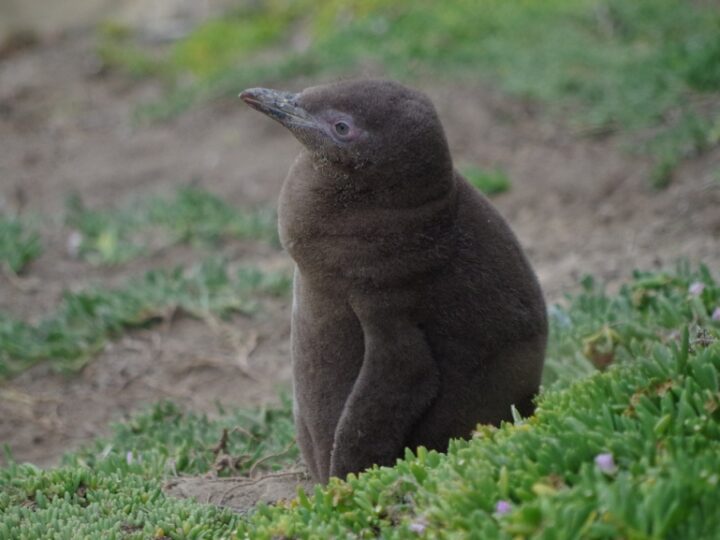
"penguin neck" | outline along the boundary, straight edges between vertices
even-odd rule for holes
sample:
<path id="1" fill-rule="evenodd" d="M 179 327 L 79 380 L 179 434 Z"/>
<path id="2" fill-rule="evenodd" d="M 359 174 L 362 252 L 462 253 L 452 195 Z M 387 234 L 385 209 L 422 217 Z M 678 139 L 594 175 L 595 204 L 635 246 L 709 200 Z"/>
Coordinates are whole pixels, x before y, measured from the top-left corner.
<path id="1" fill-rule="evenodd" d="M 338 211 L 359 210 L 382 210 L 394 211 L 419 207 L 446 197 L 456 188 L 452 164 L 448 153 L 447 159 L 433 159 L 431 155 L 425 161 L 413 164 L 411 168 L 402 164 L 408 161 L 401 156 L 394 162 L 384 162 L 382 166 L 365 162 L 337 163 L 323 156 L 304 151 L 298 157 L 293 167 L 308 179 L 303 184 L 303 189 L 311 192 L 315 203 L 325 208 L 329 215 Z"/>
<path id="2" fill-rule="evenodd" d="M 458 194 L 457 180 L 452 168 L 440 178 L 414 178 L 413 184 L 429 188 L 408 191 L 408 181 L 395 183 L 382 190 L 371 189 L 367 182 L 354 182 L 358 176 L 326 164 L 315 164 L 307 154 L 301 154 L 293 165 L 283 187 L 280 200 L 279 221 L 281 241 L 303 272 L 304 267 L 314 274 L 367 278 L 376 281 L 376 274 L 388 273 L 379 269 L 392 264 L 420 273 L 443 264 L 453 249 L 451 239 L 457 212 Z"/>

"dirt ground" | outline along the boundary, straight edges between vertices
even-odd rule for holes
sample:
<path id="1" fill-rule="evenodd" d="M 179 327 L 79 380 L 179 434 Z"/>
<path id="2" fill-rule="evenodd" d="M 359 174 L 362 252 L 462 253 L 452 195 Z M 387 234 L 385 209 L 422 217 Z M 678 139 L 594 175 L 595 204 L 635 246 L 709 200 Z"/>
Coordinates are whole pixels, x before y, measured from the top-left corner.
<path id="1" fill-rule="evenodd" d="M 0 59 L 0 209 L 42 217 L 45 252 L 19 280 L 0 275 L 0 310 L 35 321 L 57 305 L 62 290 L 85 287 L 89 282 L 112 285 L 147 268 L 190 263 L 208 254 L 182 246 L 113 268 L 92 268 L 65 253 L 69 230 L 62 225 L 65 197 L 76 190 L 91 207 L 111 206 L 138 194 L 169 192 L 180 184 L 194 182 L 240 207 L 275 202 L 286 171 L 300 147 L 283 129 L 233 100 L 202 105 L 162 125 L 135 125 L 131 111 L 141 101 L 160 94 L 158 84 L 100 72 L 88 33 L 58 36 Z M 720 151 L 716 150 L 682 166 L 670 188 L 656 193 L 647 186 L 648 160 L 628 153 L 618 138 L 590 139 L 549 118 L 535 105 L 506 97 L 482 84 L 418 82 L 433 97 L 445 126 L 456 162 L 503 168 L 512 180 L 512 191 L 492 199 L 516 232 L 534 264 L 549 300 L 555 301 L 576 287 L 579 276 L 589 272 L 615 285 L 634 269 L 670 266 L 679 256 L 720 269 Z M 111 344 L 77 376 L 56 375 L 41 365 L 0 386 L 0 444 L 8 444 L 15 458 L 45 466 L 53 465 L 63 453 L 107 431 L 109 423 L 161 398 L 174 398 L 196 410 L 213 411 L 217 400 L 227 405 L 253 405 L 276 400 L 278 388 L 289 386 L 289 300 L 275 301 L 255 317 L 236 317 L 224 332 L 190 319 L 171 320 L 152 329 L 133 332 Z M 233 242 L 221 249 L 235 260 L 276 266 L 292 265 L 284 253 L 252 243 Z M 304 81 L 287 85 L 300 90 Z"/>

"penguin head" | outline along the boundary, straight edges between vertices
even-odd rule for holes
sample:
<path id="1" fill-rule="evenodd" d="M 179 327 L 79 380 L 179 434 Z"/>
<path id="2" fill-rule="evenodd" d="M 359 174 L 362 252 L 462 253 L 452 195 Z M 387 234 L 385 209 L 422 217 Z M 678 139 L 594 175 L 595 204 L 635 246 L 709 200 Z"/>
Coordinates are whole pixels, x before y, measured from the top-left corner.
<path id="1" fill-rule="evenodd" d="M 431 177 L 436 179 L 451 175 L 452 164 L 444 131 L 431 101 L 423 94 L 393 81 L 373 79 L 358 79 L 307 88 L 298 94 L 261 88 L 247 89 L 239 95 L 248 105 L 281 123 L 303 144 L 317 164 L 339 170 L 344 175 L 350 175 L 359 183 L 391 183 L 396 186 L 400 179 L 408 179 L 417 185 L 418 178 Z"/>

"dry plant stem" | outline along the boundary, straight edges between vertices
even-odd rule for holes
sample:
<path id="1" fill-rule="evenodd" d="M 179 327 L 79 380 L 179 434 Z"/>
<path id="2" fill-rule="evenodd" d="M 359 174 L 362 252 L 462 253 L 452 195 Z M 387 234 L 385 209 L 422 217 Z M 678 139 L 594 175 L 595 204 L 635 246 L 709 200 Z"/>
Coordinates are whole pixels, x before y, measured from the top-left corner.
<path id="1" fill-rule="evenodd" d="M 220 452 L 227 452 L 228 433 L 228 429 L 224 427 L 219 443 L 210 449 L 216 457 Z"/>
<path id="2" fill-rule="evenodd" d="M 155 363 L 156 360 L 163 354 L 162 347 L 162 336 L 156 332 L 151 335 L 151 342 L 150 349 L 147 348 L 145 342 L 127 337 L 123 340 L 122 344 L 126 349 L 134 352 L 143 353 L 147 358 L 145 364 L 146 367 L 136 374 L 124 380 L 120 386 L 115 390 L 114 395 L 124 391 L 133 384 L 144 377 Z"/>
<path id="3" fill-rule="evenodd" d="M 248 472 L 248 476 L 253 477 L 255 469 L 262 463 L 274 458 L 283 456 L 283 455 L 287 454 L 290 450 L 296 443 L 294 438 L 283 450 L 277 453 L 268 455 L 263 457 L 254 463 Z"/>
<path id="4" fill-rule="evenodd" d="M 237 426 L 231 430 L 231 433 L 241 433 L 249 438 L 253 440 L 257 440 L 257 437 L 252 434 L 251 432 L 246 429 L 239 426 Z"/>
<path id="5" fill-rule="evenodd" d="M 0 400 L 4 400 L 19 403 L 23 405 L 30 406 L 32 407 L 38 403 L 52 403 L 58 405 L 62 403 L 62 400 L 56 397 L 48 397 L 32 395 L 16 389 L 8 385 L 0 388 Z"/>
<path id="6" fill-rule="evenodd" d="M 172 305 L 167 307 L 161 315 L 162 323 L 162 329 L 163 333 L 168 333 L 171 329 L 174 321 L 179 314 L 179 307 L 176 305 Z"/>
<path id="7" fill-rule="evenodd" d="M 276 478 L 288 476 L 299 476 L 306 477 L 306 472 L 302 469 L 292 469 L 294 470 L 272 472 L 261 475 L 254 478 L 246 477 L 226 477 L 213 479 L 213 482 L 230 483 L 235 483 L 243 485 L 253 485 L 269 478 Z"/>
<path id="8" fill-rule="evenodd" d="M 196 398 L 194 396 L 184 392 L 176 390 L 167 386 L 153 383 L 143 380 L 140 381 L 149 389 L 157 391 L 161 393 L 175 398 L 184 400 L 189 401 L 199 408 L 202 408 L 201 402 Z"/>
<path id="9" fill-rule="evenodd" d="M 236 483 L 224 491 L 220 497 L 218 505 L 223 506 L 228 495 L 238 488 L 245 487 L 256 484 L 269 478 L 276 478 L 290 476 L 300 476 L 305 474 L 301 471 L 281 471 L 283 472 L 269 473 L 248 481 L 242 481 L 236 479 Z M 234 479 L 217 479 L 220 480 L 225 480 L 229 481 Z"/>
<path id="10" fill-rule="evenodd" d="M 12 388 L 4 388 L 0 390 L 0 399 L 10 402 L 18 404 L 18 414 L 33 423 L 39 424 L 44 429 L 59 433 L 65 433 L 65 426 L 60 418 L 58 410 L 61 402 L 55 398 L 48 398 L 32 396 L 23 392 L 18 391 Z M 50 414 L 45 413 L 41 415 L 35 411 L 35 406 L 42 402 L 50 403 L 53 406 Z"/>
<path id="11" fill-rule="evenodd" d="M 211 313 L 207 313 L 202 317 L 214 332 L 215 332 L 231 346 L 235 352 L 236 356 L 236 364 L 242 374 L 254 381 L 259 380 L 251 373 L 249 363 L 250 357 L 256 348 L 259 342 L 259 333 L 255 330 L 249 330 L 245 336 L 242 335 L 227 324 L 221 321 L 218 317 Z"/>

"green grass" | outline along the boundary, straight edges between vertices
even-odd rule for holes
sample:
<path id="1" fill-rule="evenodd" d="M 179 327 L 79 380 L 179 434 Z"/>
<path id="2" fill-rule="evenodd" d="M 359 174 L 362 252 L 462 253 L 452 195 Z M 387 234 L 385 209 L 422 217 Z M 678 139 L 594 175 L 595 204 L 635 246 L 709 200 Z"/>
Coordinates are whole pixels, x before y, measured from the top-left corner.
<path id="1" fill-rule="evenodd" d="M 250 268 L 242 268 L 231 276 L 224 261 L 212 259 L 189 270 L 177 269 L 165 271 L 155 269 L 117 289 L 91 288 L 78 292 L 66 292 L 55 311 L 36 323 L 21 321 L 0 312 L 0 380 L 14 375 L 45 359 L 56 370 L 76 370 L 103 348 L 108 341 L 128 329 L 147 326 L 178 310 L 201 319 L 211 313 L 222 316 L 235 312 L 251 312 L 258 307 L 257 294 L 285 294 L 289 289 L 289 277 L 279 274 L 266 274 Z"/>
<path id="2" fill-rule="evenodd" d="M 195 102 L 224 95 L 235 96 L 242 88 L 298 75 L 325 78 L 342 73 L 364 71 L 362 66 L 373 65 L 402 80 L 436 76 L 488 80 L 511 94 L 544 102 L 560 114 L 567 115 L 580 131 L 592 134 L 621 130 L 630 133 L 633 146 L 653 156 L 657 165 L 650 182 L 659 189 L 671 181 L 673 167 L 682 160 L 718 144 L 720 135 L 720 9 L 708 3 L 673 0 L 563 0 L 506 2 L 502 0 L 451 0 L 442 3 L 380 0 L 344 2 L 326 0 L 312 3 L 267 1 L 256 4 L 251 17 L 233 15 L 206 23 L 163 55 L 158 63 L 192 74 L 189 84 L 179 84 L 162 100 L 142 108 L 141 116 L 159 118 L 176 113 Z M 291 34 L 301 27 L 310 45 L 300 52 L 287 45 Z M 276 50 L 274 55 L 252 53 L 269 48 Z"/>
<path id="3" fill-rule="evenodd" d="M 113 436 L 67 457 L 61 468 L 46 471 L 15 463 L 0 471 L 0 538 L 253 538 L 465 538 L 714 539 L 720 534 L 720 515 L 716 508 L 720 490 L 720 321 L 713 320 L 716 309 L 720 314 L 720 286 L 705 268 L 695 272 L 682 265 L 672 273 L 637 273 L 618 295 L 608 295 L 589 278 L 580 294 L 553 308 L 546 386 L 534 416 L 497 428 L 481 427 L 471 441 L 454 441 L 447 455 L 419 450 L 392 467 L 378 468 L 338 481 L 281 506 L 261 506 L 248 517 L 190 501 L 172 499 L 161 492 L 162 481 L 175 474 L 208 472 L 213 466 L 213 449 L 225 429 L 240 426 L 228 445 L 230 455 L 249 457 L 241 462 L 241 473 L 264 455 L 281 454 L 268 468 L 287 466 L 297 454 L 282 454 L 292 438 L 289 402 L 277 410 L 253 413 L 226 410 L 215 421 L 182 412 L 165 403 L 115 428 Z M 592 363 L 603 357 L 601 372 Z"/>
<path id="4" fill-rule="evenodd" d="M 104 65 L 110 68 L 120 69 L 136 77 L 157 75 L 171 82 L 175 79 L 190 76 L 196 81 L 206 80 L 245 61 L 255 53 L 276 43 L 288 30 L 290 25 L 298 20 L 309 3 L 283 0 L 266 0 L 234 7 L 222 17 L 209 20 L 194 29 L 182 39 L 165 48 L 158 54 L 149 54 L 134 38 L 132 30 L 120 24 L 108 22 L 99 25 L 97 53 Z"/>
<path id="5" fill-rule="evenodd" d="M 173 48 L 171 54 L 171 62 L 180 70 L 186 70 L 200 77 L 212 76 L 234 65 L 251 54 L 277 41 L 287 29 L 288 25 L 296 16 L 292 5 L 288 3 L 281 8 L 275 6 L 279 2 L 268 2 L 265 10 L 261 4 L 250 10 L 231 12 L 226 17 L 209 21 L 195 29 L 187 38 L 177 43 Z"/>
<path id="6" fill-rule="evenodd" d="M 125 73 L 136 78 L 152 76 L 162 77 L 170 81 L 174 76 L 167 62 L 160 58 L 156 58 L 152 55 L 148 54 L 142 46 L 134 42 L 132 32 L 127 28 L 119 24 L 108 22 L 99 26 L 97 34 L 98 42 L 96 52 L 103 65 L 110 69 L 120 69 Z"/>
<path id="7" fill-rule="evenodd" d="M 510 180 L 505 172 L 499 169 L 491 170 L 482 169 L 476 166 L 466 166 L 461 169 L 462 173 L 469 182 L 472 185 L 483 193 L 489 196 L 500 194 L 510 190 L 511 186 Z"/>
<path id="8" fill-rule="evenodd" d="M 278 246 L 275 212 L 267 208 L 240 211 L 209 192 L 194 187 L 183 187 L 178 189 L 173 197 L 154 197 L 132 202 L 118 209 L 110 211 L 92 210 L 85 207 L 81 199 L 76 196 L 68 199 L 66 223 L 79 234 L 78 254 L 93 264 L 113 265 L 179 243 L 205 244 L 216 243 L 228 238 L 261 240 Z"/>
<path id="9" fill-rule="evenodd" d="M 15 273 L 21 272 L 26 266 L 30 262 L 41 254 L 42 250 L 39 238 L 37 233 L 27 230 L 23 223 L 18 219 L 4 217 L 0 215 L 0 266 L 6 265 Z"/>

